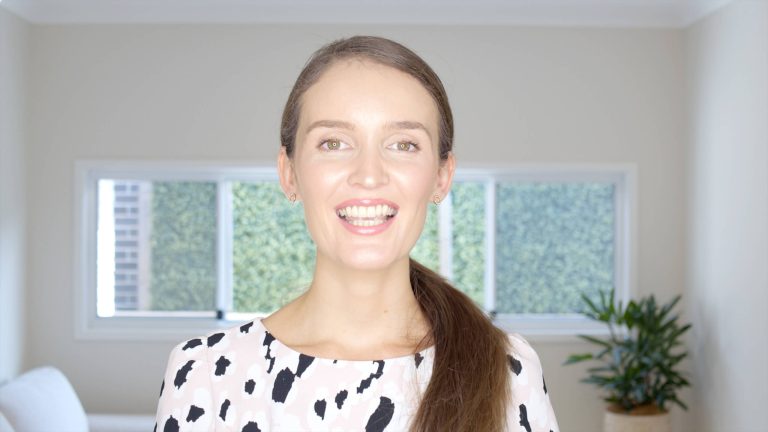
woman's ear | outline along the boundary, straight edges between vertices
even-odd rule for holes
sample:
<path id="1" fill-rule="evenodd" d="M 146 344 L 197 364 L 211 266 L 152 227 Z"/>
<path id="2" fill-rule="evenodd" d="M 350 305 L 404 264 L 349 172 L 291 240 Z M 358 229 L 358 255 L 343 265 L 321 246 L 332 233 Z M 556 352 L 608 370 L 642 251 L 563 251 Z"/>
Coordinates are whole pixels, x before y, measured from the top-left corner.
<path id="1" fill-rule="evenodd" d="M 440 162 L 435 193 L 441 201 L 447 196 L 450 191 L 455 170 L 455 159 L 453 153 L 449 152 L 446 159 Z"/>
<path id="2" fill-rule="evenodd" d="M 282 145 L 279 152 L 277 164 L 279 177 L 281 187 L 287 198 L 295 201 L 298 197 L 297 187 L 293 162 L 286 152 L 286 148 Z"/>

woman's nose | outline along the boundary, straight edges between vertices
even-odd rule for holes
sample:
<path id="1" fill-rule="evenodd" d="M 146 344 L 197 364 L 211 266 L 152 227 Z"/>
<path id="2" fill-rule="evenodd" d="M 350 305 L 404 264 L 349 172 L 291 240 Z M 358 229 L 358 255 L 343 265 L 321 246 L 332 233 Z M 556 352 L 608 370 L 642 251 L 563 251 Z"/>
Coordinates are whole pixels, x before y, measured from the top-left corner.
<path id="1" fill-rule="evenodd" d="M 389 180 L 388 174 L 382 157 L 376 149 L 363 149 L 357 156 L 354 161 L 355 166 L 348 180 L 351 185 L 356 186 L 361 186 L 365 188 L 375 188 L 387 184 Z"/>

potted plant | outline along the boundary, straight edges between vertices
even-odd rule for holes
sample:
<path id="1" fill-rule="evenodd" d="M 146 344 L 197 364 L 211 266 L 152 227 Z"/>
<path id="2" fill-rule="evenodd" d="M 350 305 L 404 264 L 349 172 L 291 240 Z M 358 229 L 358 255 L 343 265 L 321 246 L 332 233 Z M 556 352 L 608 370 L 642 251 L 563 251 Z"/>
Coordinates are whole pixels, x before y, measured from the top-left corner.
<path id="1" fill-rule="evenodd" d="M 596 352 L 570 355 L 564 364 L 571 364 L 587 361 L 598 361 L 598 365 L 588 369 L 588 376 L 581 381 L 591 383 L 606 391 L 604 399 L 608 404 L 604 419 L 604 432 L 650 431 L 666 432 L 671 430 L 668 409 L 672 402 L 687 410 L 687 406 L 676 395 L 680 389 L 691 384 L 678 369 L 680 363 L 688 354 L 682 347 L 681 336 L 691 328 L 690 324 L 680 325 L 676 314 L 671 312 L 680 299 L 679 295 L 667 304 L 659 306 L 653 296 L 630 302 L 624 307 L 620 302 L 616 305 L 612 291 L 608 295 L 601 291 L 599 305 L 584 295 L 581 295 L 589 310 L 585 313 L 590 319 L 607 324 L 609 335 L 605 338 L 582 335 L 578 337 L 596 345 Z"/>

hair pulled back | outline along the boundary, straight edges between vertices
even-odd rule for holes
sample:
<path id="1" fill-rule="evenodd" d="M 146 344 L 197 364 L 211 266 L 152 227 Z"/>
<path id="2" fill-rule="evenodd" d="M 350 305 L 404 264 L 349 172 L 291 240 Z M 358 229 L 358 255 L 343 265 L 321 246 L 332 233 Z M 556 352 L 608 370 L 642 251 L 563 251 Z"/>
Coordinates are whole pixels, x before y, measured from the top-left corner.
<path id="1" fill-rule="evenodd" d="M 415 296 L 430 325 L 430 333 L 420 345 L 419 350 L 434 343 L 435 353 L 432 375 L 411 425 L 412 432 L 475 431 L 502 431 L 506 429 L 506 407 L 510 398 L 508 380 L 507 351 L 508 339 L 469 298 L 446 282 L 440 275 L 411 259 L 410 264 L 410 281 Z M 419 81 L 435 101 L 439 116 L 439 154 L 442 162 L 447 158 L 453 147 L 453 119 L 446 92 L 439 78 L 427 63 L 412 51 L 400 44 L 385 38 L 369 36 L 355 36 L 333 42 L 321 48 L 312 55 L 297 78 L 284 108 L 281 125 L 281 144 L 290 158 L 293 154 L 303 95 L 333 63 L 347 59 L 360 59 L 372 61 L 405 72 Z"/>

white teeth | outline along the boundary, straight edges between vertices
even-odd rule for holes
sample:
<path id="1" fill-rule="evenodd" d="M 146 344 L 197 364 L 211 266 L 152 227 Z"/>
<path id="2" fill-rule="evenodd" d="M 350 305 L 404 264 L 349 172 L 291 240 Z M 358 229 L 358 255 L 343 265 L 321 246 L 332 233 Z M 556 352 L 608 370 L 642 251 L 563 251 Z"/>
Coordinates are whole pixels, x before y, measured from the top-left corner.
<path id="1" fill-rule="evenodd" d="M 397 212 L 395 209 L 385 204 L 379 204 L 374 206 L 350 206 L 342 208 L 337 211 L 338 216 L 346 219 L 351 223 L 358 226 L 371 226 L 381 224 L 389 217 L 394 216 Z"/>
<path id="2" fill-rule="evenodd" d="M 380 218 L 373 219 L 348 219 L 347 221 L 351 224 L 357 226 L 361 226 L 368 227 L 382 224 L 382 223 L 386 222 L 386 219 Z"/>

